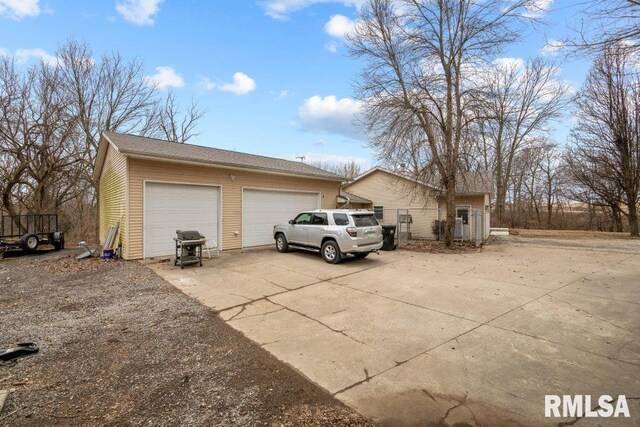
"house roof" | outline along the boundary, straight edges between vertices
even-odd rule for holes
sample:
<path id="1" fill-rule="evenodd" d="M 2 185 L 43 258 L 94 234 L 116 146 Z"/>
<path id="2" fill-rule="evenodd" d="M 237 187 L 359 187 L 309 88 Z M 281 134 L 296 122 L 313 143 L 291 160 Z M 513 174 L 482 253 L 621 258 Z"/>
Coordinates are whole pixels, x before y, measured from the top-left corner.
<path id="1" fill-rule="evenodd" d="M 427 186 L 435 190 L 440 190 L 439 187 L 433 185 L 425 181 L 417 180 L 397 172 L 392 171 L 378 166 L 372 168 L 353 179 L 353 180 L 344 186 L 348 186 L 355 182 L 360 180 L 368 176 L 377 171 L 383 172 L 414 183 Z"/>
<path id="2" fill-rule="evenodd" d="M 486 170 L 480 171 L 471 171 L 458 173 L 456 181 L 456 193 L 460 195 L 481 195 L 493 193 L 493 176 L 491 172 Z M 394 176 L 420 185 L 424 185 L 432 189 L 439 191 L 443 190 L 440 186 L 424 181 L 415 179 L 401 173 L 396 172 L 380 167 L 374 167 L 360 175 L 344 186 L 345 187 L 378 171 L 380 171 Z"/>
<path id="3" fill-rule="evenodd" d="M 300 162 L 233 151 L 216 148 L 183 143 L 178 143 L 152 138 L 114 132 L 103 132 L 94 171 L 94 180 L 100 175 L 106 153 L 106 146 L 110 144 L 121 153 L 128 156 L 208 165 L 231 168 L 237 168 L 268 172 L 338 181 L 344 181 L 345 178 L 331 172 Z"/>
<path id="4" fill-rule="evenodd" d="M 354 203 L 359 203 L 366 204 L 373 203 L 371 200 L 361 197 L 349 192 L 342 190 L 341 189 L 340 194 L 338 197 L 346 198 L 349 202 Z"/>
<path id="5" fill-rule="evenodd" d="M 456 180 L 456 192 L 460 194 L 478 195 L 485 194 L 493 194 L 493 174 L 487 170 L 481 170 L 479 171 L 467 171 L 458 173 Z"/>

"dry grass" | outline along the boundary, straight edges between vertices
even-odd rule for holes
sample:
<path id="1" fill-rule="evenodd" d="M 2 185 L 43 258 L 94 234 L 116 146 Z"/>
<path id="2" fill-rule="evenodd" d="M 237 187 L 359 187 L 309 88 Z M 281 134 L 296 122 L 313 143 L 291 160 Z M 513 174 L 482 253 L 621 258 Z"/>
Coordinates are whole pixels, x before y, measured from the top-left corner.
<path id="1" fill-rule="evenodd" d="M 574 239 L 593 239 L 614 240 L 618 239 L 633 240 L 638 240 L 638 237 L 633 237 L 626 233 L 605 232 L 595 231 L 565 230 L 550 230 L 528 229 L 510 229 L 509 231 L 511 235 L 523 237 L 538 238 Z"/>
<path id="2" fill-rule="evenodd" d="M 481 249 L 469 243 L 456 243 L 452 248 L 448 248 L 444 243 L 445 242 L 430 240 L 412 240 L 402 246 L 401 249 L 417 252 L 449 254 L 461 254 L 480 251 Z"/>

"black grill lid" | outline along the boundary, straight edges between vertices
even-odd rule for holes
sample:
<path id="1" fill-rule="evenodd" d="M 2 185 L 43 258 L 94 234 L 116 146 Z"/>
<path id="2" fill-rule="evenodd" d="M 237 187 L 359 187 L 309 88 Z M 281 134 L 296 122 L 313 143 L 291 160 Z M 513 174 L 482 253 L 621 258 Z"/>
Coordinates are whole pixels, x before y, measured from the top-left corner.
<path id="1" fill-rule="evenodd" d="M 198 231 L 194 230 L 185 230 L 187 231 L 176 230 L 177 238 L 177 239 L 182 240 L 197 240 L 204 239 L 204 235 L 203 237 Z"/>

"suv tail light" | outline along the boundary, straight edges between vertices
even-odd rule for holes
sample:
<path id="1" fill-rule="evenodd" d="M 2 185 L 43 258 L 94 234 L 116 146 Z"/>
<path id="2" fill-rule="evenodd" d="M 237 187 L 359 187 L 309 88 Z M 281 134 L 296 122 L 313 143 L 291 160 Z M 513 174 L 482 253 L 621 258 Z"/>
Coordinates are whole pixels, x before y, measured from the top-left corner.
<path id="1" fill-rule="evenodd" d="M 355 227 L 348 227 L 347 226 L 346 231 L 351 237 L 357 237 L 357 231 Z"/>

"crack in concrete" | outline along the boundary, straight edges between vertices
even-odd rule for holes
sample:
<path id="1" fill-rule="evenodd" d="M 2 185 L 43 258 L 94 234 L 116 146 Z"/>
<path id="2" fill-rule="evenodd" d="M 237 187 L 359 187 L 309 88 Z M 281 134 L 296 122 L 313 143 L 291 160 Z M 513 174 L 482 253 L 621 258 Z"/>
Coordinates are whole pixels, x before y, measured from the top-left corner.
<path id="1" fill-rule="evenodd" d="M 556 341 L 522 332 L 509 329 L 494 325 L 485 325 L 492 328 L 493 328 L 520 335 L 559 345 L 572 348 L 581 351 L 611 360 L 635 366 L 640 366 L 640 364 L 623 360 L 618 358 L 603 354 L 595 352 L 594 351 L 578 347 L 574 347 L 566 344 L 566 343 Z M 576 364 L 576 366 L 581 366 L 583 365 Z"/>
<path id="2" fill-rule="evenodd" d="M 564 303 L 568 305 L 597 319 L 603 322 L 615 327 L 631 333 L 638 336 L 638 333 L 634 331 L 625 328 L 612 322 L 605 319 L 580 307 L 573 304 L 558 297 L 553 295 L 549 295 L 549 297 L 556 300 Z"/>
<path id="3" fill-rule="evenodd" d="M 305 318 L 315 322 L 323 326 L 331 331 L 342 335 L 354 341 L 355 342 L 365 346 L 375 351 L 380 354 L 385 355 L 376 348 L 347 334 L 342 330 L 335 329 L 319 320 L 312 317 L 306 314 L 283 305 L 270 300 L 267 297 L 267 301 L 268 301 L 283 308 L 299 315 Z"/>
<path id="4" fill-rule="evenodd" d="M 271 314 L 284 310 L 284 308 L 279 308 L 275 310 L 262 313 L 258 313 L 242 317 L 241 319 L 236 319 L 239 320 L 246 319 L 259 316 L 265 316 L 269 314 Z M 243 310 L 235 315 L 231 318 L 225 321 L 228 322 L 232 320 L 233 320 L 240 314 L 244 311 L 244 307 L 243 306 Z"/>
<path id="5" fill-rule="evenodd" d="M 230 318 L 226 320 L 227 322 L 232 320 L 245 311 L 246 307 L 247 306 L 242 306 L 239 312 L 234 315 Z"/>

